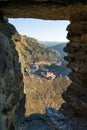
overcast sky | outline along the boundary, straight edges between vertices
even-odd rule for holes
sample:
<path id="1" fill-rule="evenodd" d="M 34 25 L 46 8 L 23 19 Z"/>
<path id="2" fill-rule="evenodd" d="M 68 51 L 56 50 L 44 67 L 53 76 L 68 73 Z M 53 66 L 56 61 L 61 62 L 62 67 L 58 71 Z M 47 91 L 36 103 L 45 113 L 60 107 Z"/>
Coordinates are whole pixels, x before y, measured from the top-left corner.
<path id="1" fill-rule="evenodd" d="M 22 19 L 24 18 L 20 19 L 19 18 L 17 19 L 9 19 L 9 22 L 14 25 L 19 33 L 23 35 L 27 35 L 27 36 L 35 38 L 39 40 L 40 41 L 57 41 L 64 42 L 69 41 L 66 39 L 67 33 L 66 28 L 69 24 L 71 22 L 67 21 L 61 20 L 63 21 L 57 20 L 58 21 L 47 20 L 31 19 Z"/>

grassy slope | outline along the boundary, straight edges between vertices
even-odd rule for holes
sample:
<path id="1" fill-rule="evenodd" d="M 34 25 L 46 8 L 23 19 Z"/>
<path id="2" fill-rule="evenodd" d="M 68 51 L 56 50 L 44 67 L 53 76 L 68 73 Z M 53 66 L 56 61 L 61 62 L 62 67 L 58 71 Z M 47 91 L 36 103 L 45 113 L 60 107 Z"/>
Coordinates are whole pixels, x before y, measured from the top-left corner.
<path id="1" fill-rule="evenodd" d="M 66 91 L 67 86 L 69 85 L 70 81 L 68 81 L 63 78 L 57 78 L 53 80 L 49 80 L 37 78 L 33 76 L 31 77 L 27 77 L 26 81 L 25 79 L 26 84 L 25 88 L 26 94 L 26 116 L 33 113 L 44 113 L 45 111 L 45 107 L 53 107 L 57 109 L 62 105 L 60 104 L 64 102 L 62 98 L 61 94 L 65 89 Z"/>

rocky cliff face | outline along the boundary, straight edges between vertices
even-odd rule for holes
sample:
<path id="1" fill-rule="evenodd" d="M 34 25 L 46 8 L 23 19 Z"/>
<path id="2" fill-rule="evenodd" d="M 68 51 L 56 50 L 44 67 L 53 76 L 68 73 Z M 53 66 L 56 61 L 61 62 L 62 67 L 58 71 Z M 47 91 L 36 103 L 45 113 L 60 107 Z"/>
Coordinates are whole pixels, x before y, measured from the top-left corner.
<path id="1" fill-rule="evenodd" d="M 20 67 L 18 54 L 16 50 L 15 51 L 15 46 L 14 41 L 17 40 L 15 41 L 19 40 L 18 34 L 14 26 L 8 23 L 7 23 L 0 21 L 0 130 L 8 130 L 6 129 L 12 130 L 16 130 L 20 122 L 23 118 L 24 114 L 24 105 L 25 97 L 23 91 L 23 78 L 22 76 Z"/>

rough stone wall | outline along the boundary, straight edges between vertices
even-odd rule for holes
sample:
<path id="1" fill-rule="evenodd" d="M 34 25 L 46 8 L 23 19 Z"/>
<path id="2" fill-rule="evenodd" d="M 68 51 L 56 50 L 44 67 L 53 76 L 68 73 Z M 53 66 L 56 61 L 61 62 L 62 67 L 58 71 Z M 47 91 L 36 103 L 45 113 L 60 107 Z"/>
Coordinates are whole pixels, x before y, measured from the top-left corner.
<path id="1" fill-rule="evenodd" d="M 63 97 L 66 101 L 68 105 L 69 112 L 71 108 L 71 112 L 73 116 L 86 116 L 87 118 L 87 19 L 86 14 L 87 16 L 87 11 L 85 12 L 81 12 L 75 16 L 72 16 L 70 25 L 67 27 L 68 33 L 67 37 L 70 41 L 70 42 L 64 50 L 69 53 L 68 54 L 68 56 L 64 58 L 69 61 L 68 67 L 72 69 L 72 71 L 69 76 L 70 76 L 71 80 L 72 80 L 72 84 L 68 87 L 67 92 L 66 90 L 63 94 Z"/>
<path id="2" fill-rule="evenodd" d="M 46 19 L 53 20 L 69 20 L 72 14 L 75 14 L 86 9 L 87 9 L 87 1 L 85 0 L 5 0 L 7 1 L 0 0 L 0 9 L 7 17 L 12 18 L 36 18 L 43 19 L 48 20 Z"/>
<path id="3" fill-rule="evenodd" d="M 14 42 L 15 40 L 19 40 L 18 34 L 14 26 L 6 22 L 4 22 L 0 20 L 0 130 L 17 130 L 18 126 L 20 122 L 23 118 L 24 114 L 24 108 L 25 96 L 23 92 L 23 78 L 22 76 L 20 67 L 18 54 L 16 50 L 15 51 L 15 46 Z"/>

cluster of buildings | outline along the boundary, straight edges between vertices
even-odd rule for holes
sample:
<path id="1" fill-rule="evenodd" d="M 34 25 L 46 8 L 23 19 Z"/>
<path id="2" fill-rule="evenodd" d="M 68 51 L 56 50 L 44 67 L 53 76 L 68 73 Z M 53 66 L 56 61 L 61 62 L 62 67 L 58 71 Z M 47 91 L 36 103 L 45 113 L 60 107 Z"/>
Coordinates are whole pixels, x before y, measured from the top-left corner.
<path id="1" fill-rule="evenodd" d="M 47 69 L 45 67 L 41 68 L 39 68 L 39 65 L 35 62 L 30 65 L 30 69 L 32 74 L 35 74 L 39 76 L 44 78 L 49 79 L 51 80 L 56 78 L 56 75 L 52 72 L 51 72 Z"/>
<path id="2" fill-rule="evenodd" d="M 45 65 L 42 67 L 40 67 L 38 63 L 34 62 L 30 64 L 30 73 L 28 70 L 25 66 L 24 70 L 24 74 L 25 76 L 29 76 L 29 73 L 34 74 L 32 75 L 36 75 L 43 78 L 50 80 L 52 80 L 56 78 L 56 76 L 58 76 L 62 78 L 66 77 L 64 78 L 68 80 L 69 80 L 69 77 L 66 75 L 61 74 L 63 73 L 58 74 L 60 75 L 54 74 L 55 72 L 50 70 L 45 67 Z M 58 66 L 60 66 L 59 64 Z M 52 70 L 53 70 L 53 69 L 52 68 Z M 56 69 L 56 71 L 57 71 L 57 70 Z"/>

